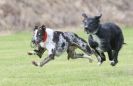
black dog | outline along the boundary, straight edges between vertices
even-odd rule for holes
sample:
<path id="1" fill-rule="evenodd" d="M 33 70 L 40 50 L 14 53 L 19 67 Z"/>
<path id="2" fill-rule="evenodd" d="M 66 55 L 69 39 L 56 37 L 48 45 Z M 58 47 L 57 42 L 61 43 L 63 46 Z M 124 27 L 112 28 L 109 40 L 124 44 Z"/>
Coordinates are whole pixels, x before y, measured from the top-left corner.
<path id="1" fill-rule="evenodd" d="M 48 62 L 54 59 L 55 56 L 58 56 L 64 52 L 67 52 L 68 56 L 68 60 L 70 57 L 71 59 L 82 58 L 88 58 L 91 63 L 92 59 L 91 57 L 90 59 L 90 55 L 94 54 L 93 53 L 93 52 L 88 45 L 88 44 L 85 40 L 81 38 L 76 34 L 71 32 L 67 32 L 53 31 L 52 29 L 48 28 L 46 28 L 43 24 L 42 26 L 38 28 L 37 26 L 34 30 L 34 32 L 32 42 L 36 45 L 38 49 L 35 50 L 31 52 L 28 52 L 29 55 L 37 54 L 40 57 L 42 57 L 42 54 L 46 51 L 44 50 L 48 50 L 48 55 L 45 59 L 40 62 L 32 61 L 33 65 L 42 67 L 44 65 Z M 81 54 L 82 53 L 76 53 L 75 50 L 76 48 L 80 48 L 78 49 L 82 50 L 85 54 Z M 86 54 L 85 56 L 86 53 L 87 55 Z"/>
<path id="2" fill-rule="evenodd" d="M 111 60 L 111 65 L 114 66 L 118 63 L 118 54 L 120 50 L 121 49 L 123 44 L 124 44 L 124 40 L 122 31 L 121 31 L 120 27 L 113 23 L 110 23 L 100 24 L 100 19 L 102 15 L 93 17 L 88 17 L 85 13 L 81 15 L 84 17 L 83 24 L 84 22 L 84 27 L 85 33 L 86 31 L 88 35 L 89 33 L 89 42 L 90 46 L 94 49 L 98 56 L 100 56 L 101 59 L 98 60 L 100 60 L 100 64 L 102 64 L 102 62 L 106 60 L 105 57 L 104 52 L 107 52 L 109 57 L 110 62 Z"/>

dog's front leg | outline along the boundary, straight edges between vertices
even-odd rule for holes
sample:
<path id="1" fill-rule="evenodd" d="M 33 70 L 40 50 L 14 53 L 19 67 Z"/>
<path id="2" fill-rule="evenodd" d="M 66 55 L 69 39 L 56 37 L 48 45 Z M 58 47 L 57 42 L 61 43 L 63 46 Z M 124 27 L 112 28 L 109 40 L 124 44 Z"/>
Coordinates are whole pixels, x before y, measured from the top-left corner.
<path id="1" fill-rule="evenodd" d="M 37 63 L 36 61 L 32 61 L 32 63 L 33 65 L 42 67 L 43 66 L 50 61 L 53 60 L 54 56 L 55 55 L 51 54 L 50 55 L 40 62 Z"/>
<path id="2" fill-rule="evenodd" d="M 50 52 L 48 56 L 49 57 L 43 58 L 45 59 L 40 62 L 32 61 L 32 64 L 36 66 L 42 67 L 43 66 L 50 61 L 54 59 L 55 54 L 54 49 L 50 49 L 50 51 L 48 52 Z"/>
<path id="3" fill-rule="evenodd" d="M 36 55 L 37 53 L 36 52 L 36 48 L 35 50 L 29 51 L 26 53 L 29 55 Z"/>
<path id="4" fill-rule="evenodd" d="M 40 57 L 38 58 L 41 58 L 43 54 L 46 50 L 46 48 L 37 47 L 39 48 L 37 49 L 32 50 L 34 51 L 30 51 L 26 54 L 31 55 L 36 55 Z"/>

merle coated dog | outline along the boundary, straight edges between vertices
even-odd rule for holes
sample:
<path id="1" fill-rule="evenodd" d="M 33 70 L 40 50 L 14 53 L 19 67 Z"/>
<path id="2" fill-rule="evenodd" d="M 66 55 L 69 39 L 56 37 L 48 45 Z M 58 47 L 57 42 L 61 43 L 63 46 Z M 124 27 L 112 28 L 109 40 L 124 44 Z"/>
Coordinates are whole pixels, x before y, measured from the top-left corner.
<path id="1" fill-rule="evenodd" d="M 106 60 L 104 53 L 105 52 L 107 52 L 109 57 L 110 62 L 111 60 L 111 65 L 114 66 L 118 63 L 118 54 L 120 50 L 121 49 L 123 44 L 124 44 L 124 40 L 122 31 L 121 31 L 120 27 L 113 23 L 106 23 L 102 24 L 100 23 L 100 19 L 102 15 L 99 16 L 89 17 L 84 13 L 82 15 L 84 18 L 83 22 L 84 24 L 84 29 L 87 34 L 89 34 L 89 38 L 88 40 L 91 47 L 92 48 L 94 49 L 98 57 L 99 56 L 100 56 L 99 61 L 100 63 L 98 64 L 102 64 L 102 62 Z"/>
<path id="2" fill-rule="evenodd" d="M 55 56 L 59 56 L 60 55 L 64 52 L 67 52 L 68 56 L 68 59 L 84 58 L 88 58 L 90 62 L 92 62 L 92 58 L 89 56 L 93 54 L 93 52 L 88 45 L 88 44 L 85 40 L 81 38 L 76 34 L 71 32 L 67 32 L 53 31 L 52 29 L 48 28 L 46 28 L 43 24 L 42 26 L 38 28 L 39 27 L 35 27 L 33 36 L 32 41 L 37 47 L 38 49 L 35 50 L 31 52 L 28 52 L 29 55 L 37 54 L 41 59 L 43 53 L 44 53 L 45 50 L 48 50 L 48 55 L 45 59 L 40 62 L 32 61 L 33 65 L 42 67 L 44 65 L 48 62 L 54 59 Z M 76 54 L 75 49 L 78 48 L 84 52 L 86 54 L 81 53 L 77 53 Z"/>

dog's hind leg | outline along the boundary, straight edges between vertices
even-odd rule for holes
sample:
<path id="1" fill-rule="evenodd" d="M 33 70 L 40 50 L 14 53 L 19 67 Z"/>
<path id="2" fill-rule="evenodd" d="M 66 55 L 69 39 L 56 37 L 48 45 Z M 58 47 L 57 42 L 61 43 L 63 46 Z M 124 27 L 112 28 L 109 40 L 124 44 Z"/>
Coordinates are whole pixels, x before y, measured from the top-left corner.
<path id="1" fill-rule="evenodd" d="M 119 51 L 117 50 L 113 50 L 113 52 L 112 57 L 113 55 L 113 60 L 111 64 L 113 66 L 115 66 L 118 62 L 118 55 Z"/>
<path id="2" fill-rule="evenodd" d="M 70 46 L 67 51 L 68 55 L 68 61 L 71 57 L 71 59 L 84 58 L 90 59 L 89 60 L 89 62 L 92 62 L 93 60 L 91 57 L 85 54 L 81 53 L 77 53 L 75 52 L 76 46 Z"/>
<path id="3" fill-rule="evenodd" d="M 114 65 L 113 54 L 112 50 L 108 50 L 110 51 L 107 51 L 110 62 L 111 66 L 113 63 Z"/>
<path id="4" fill-rule="evenodd" d="M 118 56 L 119 52 L 122 47 L 124 40 L 123 35 L 121 33 L 117 39 L 116 41 L 115 39 L 115 49 L 111 52 L 114 52 L 112 54 L 113 60 L 114 62 L 110 65 L 115 66 L 118 62 Z"/>
<path id="5" fill-rule="evenodd" d="M 77 58 L 74 58 L 75 51 L 76 47 L 74 46 L 69 46 L 67 50 L 67 54 L 68 54 L 67 58 L 69 61 L 70 58 L 75 59 Z"/>
<path id="6" fill-rule="evenodd" d="M 93 60 L 90 55 L 89 57 L 87 54 L 79 53 L 75 53 L 74 57 L 80 58 L 84 58 L 88 59 L 91 64 Z"/>

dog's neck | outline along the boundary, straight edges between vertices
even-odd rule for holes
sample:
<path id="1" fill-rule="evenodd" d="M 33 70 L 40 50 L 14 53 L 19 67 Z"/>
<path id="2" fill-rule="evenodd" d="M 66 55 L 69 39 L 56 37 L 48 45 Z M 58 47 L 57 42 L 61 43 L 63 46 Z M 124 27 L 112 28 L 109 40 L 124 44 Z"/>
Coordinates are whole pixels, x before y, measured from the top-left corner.
<path id="1" fill-rule="evenodd" d="M 99 29 L 101 28 L 101 24 L 98 25 L 95 35 L 97 32 L 98 34 Z"/>
<path id="2" fill-rule="evenodd" d="M 101 24 L 99 24 L 96 30 L 92 33 L 89 34 L 91 35 L 96 35 L 101 27 Z"/>
<path id="3" fill-rule="evenodd" d="M 47 32 L 45 30 L 43 37 L 43 42 L 45 42 L 46 41 L 48 36 L 47 37 Z"/>

